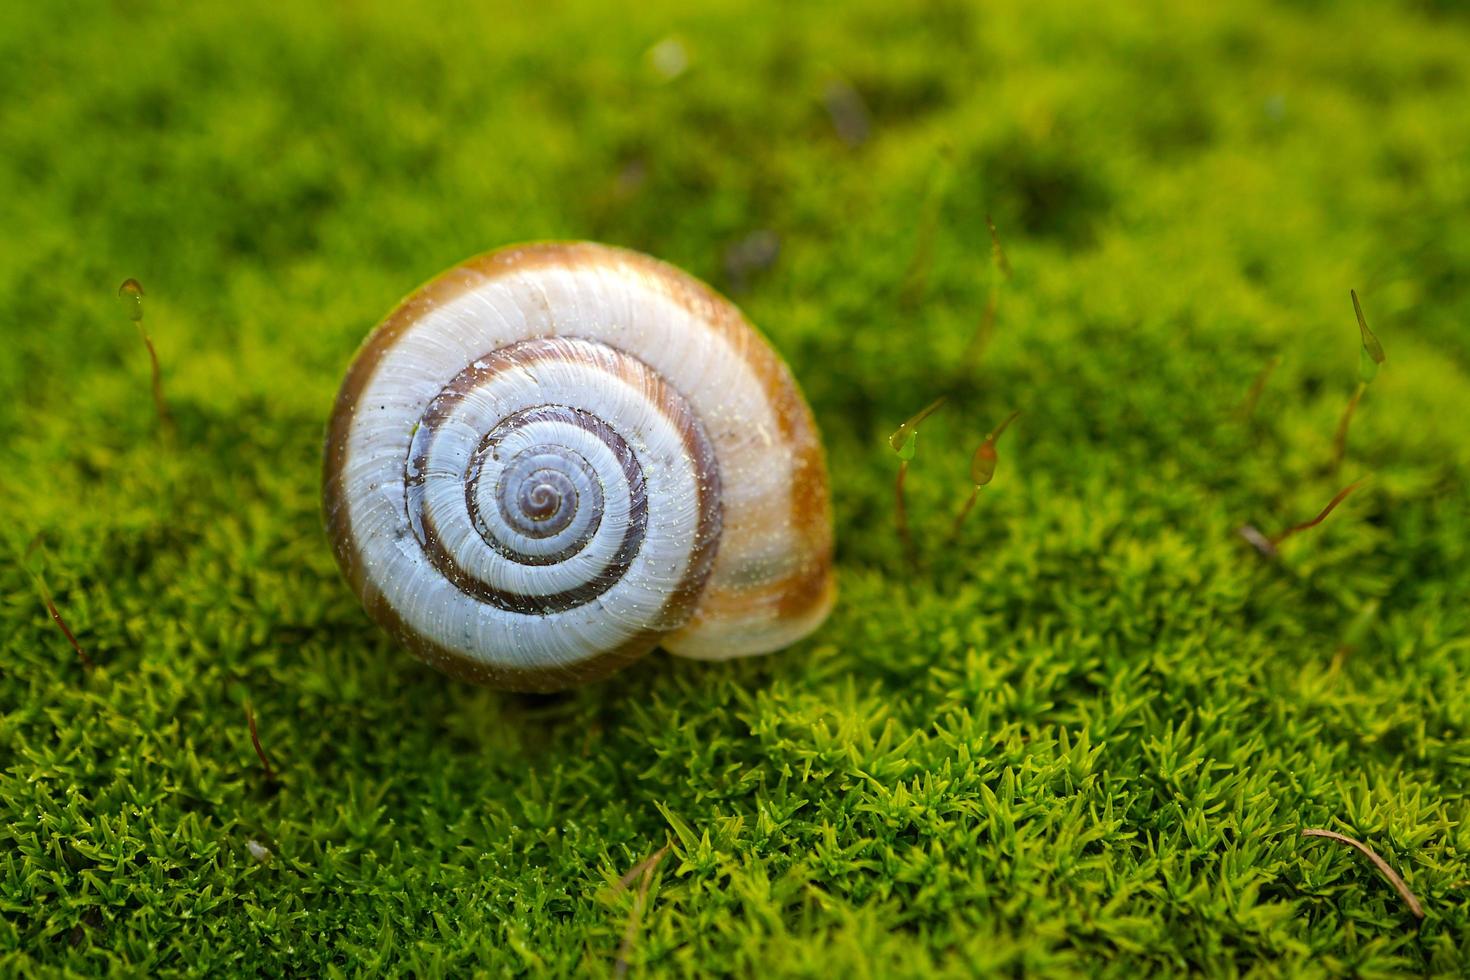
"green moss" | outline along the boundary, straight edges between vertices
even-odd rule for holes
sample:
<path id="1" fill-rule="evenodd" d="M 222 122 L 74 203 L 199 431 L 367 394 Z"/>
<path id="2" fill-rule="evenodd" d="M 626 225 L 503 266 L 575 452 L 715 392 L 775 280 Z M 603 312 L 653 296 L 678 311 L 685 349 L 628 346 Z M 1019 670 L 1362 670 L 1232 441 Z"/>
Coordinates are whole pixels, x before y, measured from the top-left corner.
<path id="1" fill-rule="evenodd" d="M 888 975 L 945 972 L 1463 973 L 1470 930 L 1470 441 L 1470 167 L 1470 24 L 1453 3 L 1145 4 L 936 4 L 616 5 L 574 1 L 476 13 L 457 3 L 314 5 L 7 4 L 0 21 L 0 198 L 8 205 L 0 250 L 0 501 L 10 562 L 0 572 L 0 973 L 614 973 L 621 948 L 637 972 Z M 415 284 L 478 250 L 544 236 L 597 238 L 649 251 L 729 289 L 792 362 L 828 440 L 837 513 L 842 600 L 828 626 L 795 650 L 750 662 L 705 666 L 657 654 L 608 682 L 555 699 L 507 696 L 450 682 L 391 647 L 338 578 L 318 521 L 318 457 L 328 404 L 368 326 Z M 945 391 L 908 484 L 925 570 L 907 571 L 892 527 L 893 426 Z M 1347 289 L 1355 287 L 1389 358 L 1358 409 L 1340 478 L 1330 476 L 1333 428 L 1355 384 L 1359 341 Z M 954 548 L 942 547 L 978 440 L 1015 407 L 996 475 Z M 159 438 L 145 352 L 115 293 L 128 276 L 140 278 L 177 435 Z M 1312 516 L 1340 485 L 1370 470 L 1372 482 L 1267 564 L 1234 533 L 1247 521 L 1270 533 Z M 1360 854 L 1298 835 L 1302 827 L 1331 827 L 1365 840 L 1401 872 L 1428 912 L 1421 926 Z M 995 337 L 974 371 L 963 360 L 992 287 L 986 213 L 995 215 L 1015 277 L 999 287 Z M 51 622 L 19 557 L 38 531 L 47 541 L 46 581 L 98 668 L 88 672 Z M 688 70 L 667 80 L 645 53 L 669 35 L 685 46 Z M 738 245 L 764 229 L 780 238 L 770 267 L 744 268 Z M 248 698 L 281 782 L 264 781 L 244 721 Z M 618 877 L 669 842 L 643 900 Z M 1280 355 L 1250 423 L 1236 415 L 1254 377 Z M 829 115 L 865 104 L 869 136 Z"/>

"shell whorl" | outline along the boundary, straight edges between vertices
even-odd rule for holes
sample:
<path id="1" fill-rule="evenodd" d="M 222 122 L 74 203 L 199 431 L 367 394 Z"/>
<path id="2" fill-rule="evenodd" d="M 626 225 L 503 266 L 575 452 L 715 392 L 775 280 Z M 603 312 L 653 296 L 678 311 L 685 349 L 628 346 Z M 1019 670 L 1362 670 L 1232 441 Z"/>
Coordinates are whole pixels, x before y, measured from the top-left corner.
<path id="1" fill-rule="evenodd" d="M 543 339 L 519 342 L 488 354 L 465 368 L 429 404 L 411 438 L 404 481 L 407 520 L 431 565 L 465 595 L 508 612 L 542 617 L 571 610 L 601 598 L 625 580 L 637 582 L 637 591 L 626 599 L 645 608 L 699 592 L 707 579 L 720 537 L 719 472 L 712 447 L 683 399 L 639 361 L 611 348 L 579 340 Z M 684 610 L 676 600 L 648 625 L 681 623 Z M 636 450 L 619 432 L 642 432 L 645 442 Z M 660 498 L 691 505 L 658 509 Z M 650 530 L 650 496 L 660 523 Z"/>
<path id="2" fill-rule="evenodd" d="M 512 689 L 553 690 L 606 674 L 660 644 L 683 655 L 711 658 L 766 652 L 794 641 L 821 622 L 832 602 L 830 517 L 821 450 L 809 412 L 780 360 L 731 305 L 679 271 L 635 253 L 588 244 L 547 244 L 506 249 L 458 266 L 411 296 L 368 339 L 347 375 L 328 430 L 323 503 L 337 558 L 371 615 L 422 658 L 456 676 Z"/>

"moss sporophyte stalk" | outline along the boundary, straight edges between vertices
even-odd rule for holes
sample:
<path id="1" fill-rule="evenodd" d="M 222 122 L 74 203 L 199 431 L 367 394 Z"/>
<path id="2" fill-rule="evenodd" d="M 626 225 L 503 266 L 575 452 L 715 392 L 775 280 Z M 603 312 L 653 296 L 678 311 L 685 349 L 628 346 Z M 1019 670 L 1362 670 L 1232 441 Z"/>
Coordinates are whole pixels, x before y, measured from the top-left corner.
<path id="1" fill-rule="evenodd" d="M 128 278 L 119 286 L 118 295 L 130 319 L 135 324 L 139 337 L 145 346 L 149 358 L 151 374 L 151 392 L 156 412 L 164 435 L 172 437 L 174 425 L 163 392 L 161 367 L 153 341 L 143 325 L 144 310 L 143 306 L 145 293 L 140 282 L 133 278 Z"/>
<path id="2" fill-rule="evenodd" d="M 989 484 L 994 476 L 998 461 L 996 442 L 1021 412 L 1017 409 L 1009 415 L 994 429 L 985 438 L 976 449 L 971 461 L 970 474 L 972 490 L 954 519 L 950 536 L 951 540 L 957 538 L 964 523 L 974 506 L 982 488 Z"/>
<path id="3" fill-rule="evenodd" d="M 73 631 L 58 609 L 44 576 L 45 552 L 41 537 L 37 535 L 27 547 L 23 562 L 34 583 L 49 616 L 71 646 L 84 667 L 90 669 L 96 665 L 81 645 Z"/>
<path id="4" fill-rule="evenodd" d="M 947 398 L 939 397 L 904 422 L 887 438 L 890 448 L 898 455 L 900 462 L 895 484 L 895 522 L 904 554 L 910 566 L 917 566 L 918 558 L 910 529 L 905 494 L 905 484 L 910 463 L 915 460 L 919 425 L 943 405 Z"/>
<path id="5" fill-rule="evenodd" d="M 1382 346 L 1368 326 L 1356 290 L 1350 290 L 1350 296 L 1359 328 L 1361 344 L 1359 353 L 1358 376 L 1357 384 L 1340 419 L 1334 435 L 1331 471 L 1336 474 L 1346 454 L 1348 431 L 1356 410 L 1368 386 L 1377 376 L 1379 369 L 1386 359 Z"/>

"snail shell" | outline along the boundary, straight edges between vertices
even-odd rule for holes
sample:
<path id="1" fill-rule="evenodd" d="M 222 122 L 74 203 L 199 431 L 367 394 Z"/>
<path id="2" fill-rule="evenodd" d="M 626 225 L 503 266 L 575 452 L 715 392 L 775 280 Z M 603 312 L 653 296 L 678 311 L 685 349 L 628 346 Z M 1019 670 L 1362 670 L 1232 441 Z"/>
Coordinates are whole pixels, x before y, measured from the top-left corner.
<path id="1" fill-rule="evenodd" d="M 820 625 L 833 603 L 831 518 L 823 453 L 812 416 L 784 363 L 733 305 L 678 269 L 640 254 L 590 243 L 515 246 L 470 260 L 435 279 L 405 300 L 368 338 L 346 374 L 329 424 L 324 467 L 324 512 L 337 560 L 372 618 L 423 660 L 459 678 L 513 690 L 555 690 L 606 675 L 660 645 L 680 656 L 717 659 L 770 652 L 793 643 Z"/>

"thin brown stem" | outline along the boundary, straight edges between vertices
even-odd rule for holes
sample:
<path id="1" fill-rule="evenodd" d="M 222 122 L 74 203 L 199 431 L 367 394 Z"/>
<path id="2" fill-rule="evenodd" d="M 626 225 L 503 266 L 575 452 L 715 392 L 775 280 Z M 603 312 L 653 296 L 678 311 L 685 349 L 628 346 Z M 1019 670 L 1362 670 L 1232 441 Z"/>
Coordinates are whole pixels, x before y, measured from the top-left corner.
<path id="1" fill-rule="evenodd" d="M 152 385 L 152 396 L 160 423 L 165 434 L 170 436 L 174 431 L 174 424 L 163 394 L 160 363 L 154 344 L 143 324 L 145 291 L 137 279 L 129 278 L 123 282 L 118 291 L 119 299 L 123 302 L 129 317 L 134 323 L 150 358 Z"/>
<path id="2" fill-rule="evenodd" d="M 255 751 L 263 767 L 267 780 L 274 782 L 277 776 L 262 746 L 258 733 L 255 714 L 251 705 L 247 700 L 245 704 L 246 718 L 250 736 Z"/>
<path id="3" fill-rule="evenodd" d="M 963 364 L 974 366 L 988 348 L 993 337 L 998 303 L 998 289 L 993 285 L 989 288 L 986 306 L 964 355 Z"/>
<path id="4" fill-rule="evenodd" d="M 1382 858 L 1368 846 L 1357 840 L 1332 830 L 1309 828 L 1301 831 L 1302 837 L 1317 837 L 1331 839 L 1351 846 L 1367 857 L 1374 865 L 1379 872 L 1394 888 L 1417 919 L 1422 919 L 1425 915 L 1422 905 L 1398 873 Z"/>
<path id="5" fill-rule="evenodd" d="M 1342 415 L 1337 426 L 1334 437 L 1334 449 L 1331 467 L 1331 472 L 1334 476 L 1339 470 L 1345 455 L 1349 427 L 1359 403 L 1366 389 L 1366 384 L 1359 382 Z"/>
<path id="6" fill-rule="evenodd" d="M 897 528 L 905 558 L 912 567 L 917 568 L 917 555 L 910 529 L 906 504 L 905 487 L 909 466 L 908 460 L 901 460 L 895 484 L 895 515 Z"/>
<path id="7" fill-rule="evenodd" d="M 901 461 L 895 485 L 895 517 L 904 552 L 911 566 L 917 571 L 918 562 L 909 527 L 905 496 L 905 484 L 909 462 L 915 458 L 919 425 L 945 403 L 947 396 L 941 396 L 902 423 L 888 438 L 888 442 Z"/>
<path id="8" fill-rule="evenodd" d="M 1281 360 L 1280 355 L 1270 359 L 1260 370 L 1254 380 L 1240 409 L 1241 420 L 1249 420 L 1254 414 L 1265 387 L 1274 371 L 1278 367 Z"/>
<path id="9" fill-rule="evenodd" d="M 94 668 L 95 664 L 82 647 L 73 632 L 59 612 L 50 594 L 45 585 L 38 577 L 38 583 L 41 587 L 43 600 L 51 618 L 64 635 L 86 668 Z"/>
<path id="10" fill-rule="evenodd" d="M 993 279 L 988 291 L 986 306 L 965 354 L 964 363 L 971 365 L 978 361 L 988 347 L 993 336 L 998 306 L 999 286 Z M 1001 244 L 997 229 L 991 217 L 988 213 L 985 218 L 990 235 L 992 264 L 1003 280 L 1008 282 L 1012 277 L 1012 271 Z"/>
<path id="11" fill-rule="evenodd" d="M 668 844 L 636 864 L 618 880 L 615 886 L 615 891 L 620 892 L 625 890 L 647 870 L 653 865 L 660 862 L 669 848 Z"/>
<path id="12" fill-rule="evenodd" d="M 137 325 L 139 333 L 148 353 L 151 367 L 151 390 L 156 412 L 165 431 L 171 433 L 176 429 L 163 392 L 160 363 L 154 344 L 140 321 Z"/>
<path id="13" fill-rule="evenodd" d="M 1005 280 L 1009 281 L 1012 277 L 1011 267 L 1001 245 L 998 232 L 990 214 L 986 213 L 985 219 L 990 235 L 991 243 L 992 261 Z"/>
<path id="14" fill-rule="evenodd" d="M 26 564 L 42 598 L 50 618 L 61 631 L 85 667 L 90 669 L 95 667 L 95 663 L 81 646 L 74 633 L 60 613 L 55 603 L 39 566 L 30 564 L 43 549 L 42 536 L 38 534 L 30 543 L 26 551 Z"/>
<path id="15" fill-rule="evenodd" d="M 950 162 L 948 150 L 942 152 L 939 164 L 929 181 L 921 207 L 917 227 L 915 245 L 905 277 L 900 298 L 902 304 L 907 307 L 915 306 L 924 298 L 933 261 L 933 255 L 943 198 L 948 186 Z"/>
<path id="16" fill-rule="evenodd" d="M 1290 527 L 1269 539 L 1271 545 L 1276 548 L 1286 539 L 1300 532 L 1314 527 L 1322 523 L 1336 508 L 1343 500 L 1362 485 L 1369 478 L 1365 476 L 1340 490 L 1323 509 L 1317 516 L 1310 520 Z"/>
<path id="17" fill-rule="evenodd" d="M 633 881 L 641 876 L 641 881 L 614 964 L 614 976 L 625 977 L 630 965 L 629 958 L 636 940 L 650 887 L 656 870 L 669 849 L 667 844 L 651 856 L 638 864 L 619 880 L 618 891 L 625 890 Z"/>
<path id="18" fill-rule="evenodd" d="M 957 513 L 952 525 L 948 541 L 952 544 L 958 537 L 963 524 L 974 507 L 978 499 L 980 487 L 974 486 L 970 495 Z"/>

